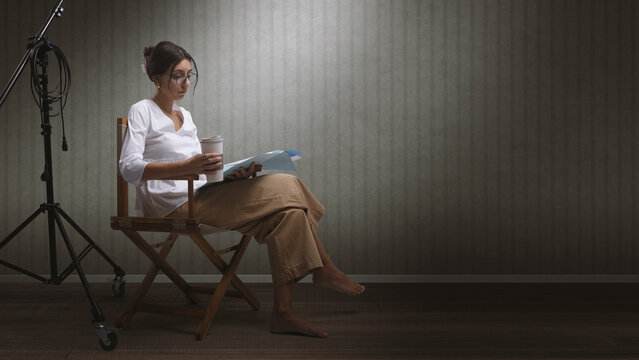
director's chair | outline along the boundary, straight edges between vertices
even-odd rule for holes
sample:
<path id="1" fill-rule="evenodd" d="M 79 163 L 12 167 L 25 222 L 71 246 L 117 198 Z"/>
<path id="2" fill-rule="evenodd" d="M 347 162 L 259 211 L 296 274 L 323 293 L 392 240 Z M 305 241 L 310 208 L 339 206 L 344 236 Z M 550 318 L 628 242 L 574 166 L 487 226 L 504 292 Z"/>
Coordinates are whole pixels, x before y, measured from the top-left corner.
<path id="1" fill-rule="evenodd" d="M 117 216 L 110 217 L 112 229 L 121 231 L 151 260 L 152 264 L 127 309 L 116 322 L 117 327 L 126 328 L 137 311 L 161 314 L 195 317 L 201 319 L 196 331 L 197 339 L 202 340 L 206 334 L 224 296 L 244 298 L 254 310 L 259 310 L 259 302 L 240 279 L 236 276 L 235 272 L 249 243 L 251 237 L 245 234 L 236 245 L 217 251 L 213 248 L 203 235 L 217 232 L 228 231 L 201 224 L 195 214 L 193 181 L 198 179 L 198 175 L 181 176 L 168 179 L 188 181 L 188 218 L 154 217 L 136 217 L 128 215 L 128 183 L 122 178 L 118 168 L 117 183 Z M 213 288 L 191 285 L 182 278 L 166 260 L 179 235 L 188 235 L 204 254 L 223 275 L 217 287 Z M 160 270 L 184 293 L 191 304 L 199 303 L 197 294 L 213 294 L 205 310 L 189 306 L 179 307 L 147 303 L 142 301 Z M 127 118 L 117 118 L 117 159 L 119 159 L 123 142 L 127 132 Z M 166 240 L 156 244 L 151 244 L 141 236 L 139 232 L 159 232 L 168 233 Z M 231 261 L 227 263 L 220 256 L 233 251 Z M 237 291 L 227 290 L 231 283 Z"/>

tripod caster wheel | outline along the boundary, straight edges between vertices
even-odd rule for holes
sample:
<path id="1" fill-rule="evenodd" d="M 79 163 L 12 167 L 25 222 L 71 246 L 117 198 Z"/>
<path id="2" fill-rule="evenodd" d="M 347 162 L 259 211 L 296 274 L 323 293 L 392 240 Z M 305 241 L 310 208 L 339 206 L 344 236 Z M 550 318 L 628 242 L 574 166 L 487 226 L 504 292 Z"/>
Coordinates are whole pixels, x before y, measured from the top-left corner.
<path id="1" fill-rule="evenodd" d="M 125 292 L 125 287 L 126 281 L 122 278 L 116 278 L 112 283 L 112 291 L 114 295 L 114 296 L 120 298 L 124 296 Z"/>
<path id="2" fill-rule="evenodd" d="M 105 344 L 105 343 L 102 338 L 99 338 L 99 343 L 102 349 L 106 351 L 110 351 L 114 349 L 117 345 L 118 341 L 117 339 L 117 335 L 115 333 L 111 332 L 111 333 L 106 334 L 108 338 L 109 342 L 109 344 Z"/>

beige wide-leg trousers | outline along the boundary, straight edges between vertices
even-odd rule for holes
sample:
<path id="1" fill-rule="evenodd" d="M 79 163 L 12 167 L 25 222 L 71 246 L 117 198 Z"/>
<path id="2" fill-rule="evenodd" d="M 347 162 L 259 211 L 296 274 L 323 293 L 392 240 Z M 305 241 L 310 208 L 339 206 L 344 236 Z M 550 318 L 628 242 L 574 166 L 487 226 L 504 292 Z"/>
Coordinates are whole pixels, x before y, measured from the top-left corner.
<path id="1" fill-rule="evenodd" d="M 285 174 L 269 174 L 250 179 L 222 183 L 204 188 L 196 193 L 195 199 L 197 214 L 201 223 L 236 231 L 253 236 L 258 242 L 267 245 L 274 286 L 278 286 L 293 280 L 298 280 L 312 271 L 323 266 L 315 241 L 318 237 L 318 221 L 323 216 L 325 209 L 321 204 L 296 176 Z M 188 212 L 187 207 L 183 205 L 169 216 L 183 216 Z"/>

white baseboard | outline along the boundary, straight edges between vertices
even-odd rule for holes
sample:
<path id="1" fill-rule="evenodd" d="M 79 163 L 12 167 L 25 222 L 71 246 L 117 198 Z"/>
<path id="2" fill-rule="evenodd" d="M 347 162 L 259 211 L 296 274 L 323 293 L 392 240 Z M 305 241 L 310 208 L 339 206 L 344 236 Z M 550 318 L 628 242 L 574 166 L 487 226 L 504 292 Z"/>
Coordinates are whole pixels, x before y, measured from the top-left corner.
<path id="1" fill-rule="evenodd" d="M 639 274 L 568 274 L 562 275 L 540 274 L 529 274 L 525 275 L 511 274 L 498 275 L 494 274 L 445 274 L 435 275 L 418 274 L 414 275 L 349 275 L 353 280 L 363 283 L 639 283 Z M 222 275 L 182 275 L 187 282 L 200 283 L 214 283 L 220 281 Z M 238 274 L 239 279 L 247 283 L 272 283 L 271 275 L 245 274 Z M 0 283 L 17 283 L 37 281 L 25 275 L 18 274 L 14 275 L 0 275 Z M 94 275 L 85 275 L 90 283 L 98 283 L 107 282 L 115 278 L 113 274 Z M 140 274 L 127 274 L 126 281 L 130 283 L 141 283 L 145 275 Z M 169 283 L 167 275 L 158 275 L 155 281 L 159 283 Z M 70 276 L 63 282 L 79 283 L 79 277 L 75 274 Z M 310 283 L 312 278 L 308 275 L 300 283 Z M 41 275 L 47 279 L 49 275 Z"/>

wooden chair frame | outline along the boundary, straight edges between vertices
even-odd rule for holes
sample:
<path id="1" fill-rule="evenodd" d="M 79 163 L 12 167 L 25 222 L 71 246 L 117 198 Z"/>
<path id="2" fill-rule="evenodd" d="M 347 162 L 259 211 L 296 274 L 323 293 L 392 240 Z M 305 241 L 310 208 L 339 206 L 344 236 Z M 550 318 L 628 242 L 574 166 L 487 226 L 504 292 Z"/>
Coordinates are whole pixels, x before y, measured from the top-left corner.
<path id="1" fill-rule="evenodd" d="M 258 310 L 260 305 L 258 300 L 237 276 L 235 272 L 252 237 L 244 234 L 238 244 L 216 251 L 204 237 L 201 224 L 195 216 L 193 181 L 198 179 L 197 175 L 175 177 L 167 180 L 188 180 L 188 218 L 152 217 L 140 217 L 128 216 L 128 184 L 122 177 L 118 168 L 117 183 L 117 216 L 110 217 L 112 229 L 121 231 L 151 260 L 152 264 L 127 309 L 116 322 L 117 327 L 126 328 L 137 311 L 154 313 L 195 317 L 201 319 L 196 331 L 197 339 L 202 340 L 205 336 L 224 296 L 244 298 L 254 310 Z M 179 235 L 188 235 L 204 254 L 223 275 L 219 284 L 214 288 L 190 285 L 167 263 L 166 259 Z M 198 303 L 198 294 L 213 294 L 205 310 L 186 306 L 179 307 L 147 303 L 142 301 L 150 288 L 160 270 L 184 293 L 191 304 Z M 119 159 L 128 124 L 128 118 L 118 118 L 117 159 Z M 149 232 L 164 232 L 169 234 L 165 241 L 152 245 L 140 235 L 140 231 Z M 228 264 L 220 256 L 229 252 L 234 252 Z M 231 283 L 236 290 L 227 290 Z"/>

